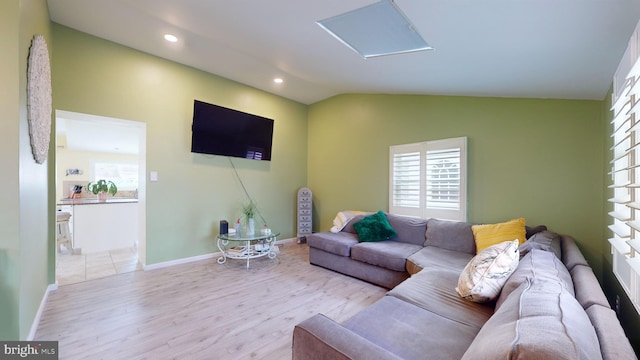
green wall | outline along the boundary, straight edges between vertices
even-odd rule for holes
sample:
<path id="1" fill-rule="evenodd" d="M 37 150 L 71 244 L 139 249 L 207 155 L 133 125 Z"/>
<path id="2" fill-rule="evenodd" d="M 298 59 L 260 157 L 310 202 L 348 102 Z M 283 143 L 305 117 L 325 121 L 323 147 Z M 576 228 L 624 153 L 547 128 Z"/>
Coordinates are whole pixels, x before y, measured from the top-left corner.
<path id="1" fill-rule="evenodd" d="M 232 160 L 244 184 L 271 228 L 282 233 L 280 238 L 295 237 L 295 198 L 298 189 L 307 184 L 307 106 L 207 73 L 150 55 L 55 24 L 52 29 L 55 42 L 53 82 L 54 86 L 54 105 L 56 109 L 144 122 L 147 127 L 146 171 L 158 171 L 159 181 L 146 183 L 146 235 L 147 252 L 146 263 L 151 264 L 216 252 L 215 239 L 220 219 L 232 221 L 239 216 L 241 207 L 247 200 L 227 157 L 194 154 L 190 152 L 193 100 L 196 99 L 274 119 L 274 144 L 271 162 L 240 159 Z"/>
<path id="2" fill-rule="evenodd" d="M 19 305 L 19 215 L 15 210 L 19 208 L 19 180 L 18 176 L 19 170 L 19 91 L 19 49 L 20 45 L 19 36 L 19 1 L 13 0 L 0 2 L 0 47 L 5 50 L 0 54 L 0 109 L 0 165 L 3 170 L 0 174 L 0 182 L 7 191 L 0 192 L 0 214 L 0 228 L 3 229 L 0 238 L 0 325 L 0 339 L 19 339 L 18 313 Z"/>
<path id="3" fill-rule="evenodd" d="M 606 227 L 602 215 L 603 191 L 603 101 L 591 101 L 397 95 L 342 95 L 311 105 L 309 109 L 309 186 L 314 192 L 316 231 L 328 230 L 337 211 L 348 209 L 373 211 L 388 208 L 388 152 L 391 145 L 462 136 L 468 136 L 468 221 L 476 223 L 499 222 L 523 216 L 529 225 L 545 224 L 552 230 L 574 236 L 597 274 L 601 277 L 603 232 Z"/>
<path id="4" fill-rule="evenodd" d="M 50 261 L 51 218 L 52 214 L 48 207 L 49 162 L 39 165 L 35 163 L 31 151 L 27 115 L 27 100 L 26 87 L 27 61 L 32 38 L 36 34 L 44 35 L 51 52 L 51 39 L 48 9 L 45 0 L 7 0 L 0 3 L 0 46 L 3 50 L 0 60 L 0 113 L 2 128 L 0 132 L 0 163 L 2 170 L 0 178 L 3 188 L 0 205 L 3 211 L 0 221 L 1 232 L 0 241 L 0 339 L 14 340 L 28 337 L 40 303 L 52 278 L 53 265 Z"/>
<path id="5" fill-rule="evenodd" d="M 49 185 L 54 176 L 50 172 L 52 157 L 42 164 L 37 164 L 34 160 L 30 143 L 29 129 L 27 117 L 27 92 L 26 75 L 21 75 L 20 80 L 20 121 L 19 129 L 20 155 L 19 188 L 20 204 L 19 212 L 20 236 L 20 338 L 28 338 L 32 323 L 51 278 L 49 275 L 55 266 L 49 255 L 52 251 L 51 243 L 53 226 L 50 222 L 53 210 L 49 205 Z M 20 74 L 27 74 L 27 60 L 33 36 L 39 34 L 45 36 L 51 58 L 52 46 L 51 29 L 47 4 L 45 0 L 20 0 Z M 38 223 L 42 226 L 33 226 Z"/>

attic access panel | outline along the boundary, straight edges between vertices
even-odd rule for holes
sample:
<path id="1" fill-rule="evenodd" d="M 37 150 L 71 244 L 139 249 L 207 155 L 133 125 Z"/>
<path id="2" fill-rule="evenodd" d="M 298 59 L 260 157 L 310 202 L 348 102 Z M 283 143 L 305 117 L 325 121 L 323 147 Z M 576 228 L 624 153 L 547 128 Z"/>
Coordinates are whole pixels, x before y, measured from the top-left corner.
<path id="1" fill-rule="evenodd" d="M 365 58 L 413 52 L 433 49 L 422 37 L 393 1 L 389 0 L 383 0 L 376 3 L 322 20 L 317 22 L 320 26 L 347 46 Z"/>

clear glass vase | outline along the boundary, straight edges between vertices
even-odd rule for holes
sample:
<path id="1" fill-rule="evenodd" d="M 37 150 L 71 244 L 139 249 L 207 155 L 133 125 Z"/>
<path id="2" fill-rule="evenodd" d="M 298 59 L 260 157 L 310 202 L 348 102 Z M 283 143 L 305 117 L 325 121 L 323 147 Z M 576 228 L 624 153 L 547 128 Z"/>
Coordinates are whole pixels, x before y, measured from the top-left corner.
<path id="1" fill-rule="evenodd" d="M 247 235 L 254 235 L 255 233 L 255 223 L 254 218 L 249 218 L 248 221 Z"/>

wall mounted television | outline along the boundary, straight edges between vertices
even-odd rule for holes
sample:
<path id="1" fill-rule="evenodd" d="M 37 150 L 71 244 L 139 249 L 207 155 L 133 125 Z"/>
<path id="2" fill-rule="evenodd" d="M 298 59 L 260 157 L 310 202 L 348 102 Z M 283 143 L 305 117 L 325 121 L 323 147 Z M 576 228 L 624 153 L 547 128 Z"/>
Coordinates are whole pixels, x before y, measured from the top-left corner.
<path id="1" fill-rule="evenodd" d="M 196 153 L 218 155 L 270 161 L 272 152 L 272 143 L 274 120 L 259 116 L 207 103 L 202 101 L 194 100 L 192 131 L 192 141 L 191 152 Z"/>

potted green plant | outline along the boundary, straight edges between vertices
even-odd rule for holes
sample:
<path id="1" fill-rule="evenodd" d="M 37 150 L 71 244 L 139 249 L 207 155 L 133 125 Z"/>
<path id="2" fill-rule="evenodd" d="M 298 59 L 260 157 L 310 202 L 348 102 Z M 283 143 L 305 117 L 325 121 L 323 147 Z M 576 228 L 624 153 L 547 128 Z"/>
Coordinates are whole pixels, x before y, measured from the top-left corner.
<path id="1" fill-rule="evenodd" d="M 255 232 L 255 225 L 254 218 L 257 211 L 257 209 L 256 204 L 252 201 L 250 201 L 249 204 L 243 206 L 242 211 L 243 214 L 246 220 L 248 227 L 247 234 L 252 236 Z"/>
<path id="2" fill-rule="evenodd" d="M 99 201 L 106 201 L 107 194 L 114 196 L 118 190 L 116 184 L 111 181 L 103 180 L 105 179 L 101 179 L 95 182 L 89 182 L 87 186 L 87 190 L 92 193 L 98 196 Z"/>

